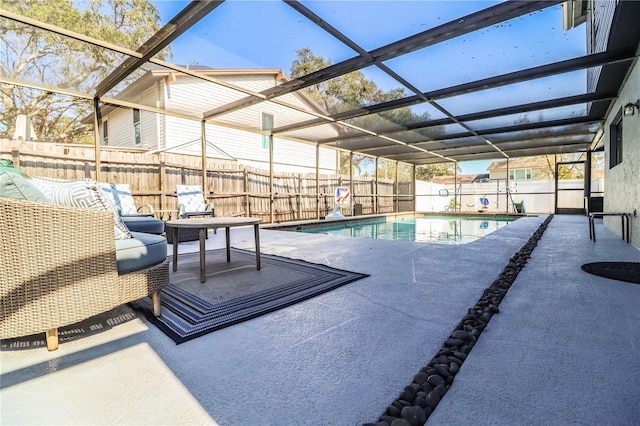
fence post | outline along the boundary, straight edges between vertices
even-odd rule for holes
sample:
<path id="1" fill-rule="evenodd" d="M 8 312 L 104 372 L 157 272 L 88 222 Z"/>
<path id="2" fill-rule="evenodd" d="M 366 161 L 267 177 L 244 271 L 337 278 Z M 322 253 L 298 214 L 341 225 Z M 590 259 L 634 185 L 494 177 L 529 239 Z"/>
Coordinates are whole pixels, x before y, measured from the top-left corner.
<path id="1" fill-rule="evenodd" d="M 245 216 L 249 218 L 251 214 L 250 209 L 250 199 L 249 192 L 248 177 L 248 173 L 246 167 L 244 167 L 243 170 L 243 188 L 244 196 L 243 198 L 245 206 Z"/>
<path id="2" fill-rule="evenodd" d="M 399 163 L 397 160 L 395 163 L 395 172 L 394 191 L 395 195 L 394 197 L 395 207 L 394 212 L 399 212 L 399 190 L 398 173 Z"/>
<path id="3" fill-rule="evenodd" d="M 375 178 L 370 181 L 370 190 L 372 203 L 371 210 L 371 214 L 373 214 L 377 213 L 377 208 L 376 206 L 377 198 L 375 194 L 376 188 L 376 183 Z"/>
<path id="4" fill-rule="evenodd" d="M 374 213 L 378 215 L 379 209 L 379 203 L 378 182 L 378 166 L 379 168 L 378 161 L 379 157 L 375 157 L 375 163 L 374 184 L 375 182 L 374 191 Z"/>
<path id="5" fill-rule="evenodd" d="M 14 147 L 11 151 L 12 162 L 13 162 L 15 168 L 20 168 L 19 158 L 20 158 L 19 150 L 15 148 Z"/>
<path id="6" fill-rule="evenodd" d="M 159 179 L 160 201 L 160 210 L 168 210 L 166 207 L 166 193 L 165 189 L 166 177 L 166 164 L 162 155 L 160 152 L 159 157 Z"/>
<path id="7" fill-rule="evenodd" d="M 101 143 L 100 129 L 101 115 L 101 109 L 98 97 L 94 97 L 93 102 L 93 126 L 94 148 L 95 179 L 98 183 L 102 179 L 101 174 L 101 153 L 100 149 Z M 86 172 L 89 168 L 84 168 Z M 91 176 L 87 175 L 86 177 L 88 178 Z"/>
<path id="8" fill-rule="evenodd" d="M 356 199 L 354 181 L 353 183 L 354 178 L 353 167 L 353 152 L 352 150 L 349 154 L 349 184 L 351 196 L 351 216 L 355 216 L 355 205 Z"/>
<path id="9" fill-rule="evenodd" d="M 316 188 L 316 217 L 319 221 L 320 217 L 320 194 L 319 190 L 320 186 L 319 181 L 319 144 L 316 144 L 315 158 L 316 162 L 315 166 Z"/>
<path id="10" fill-rule="evenodd" d="M 297 203 L 297 220 L 301 220 L 302 218 L 302 202 L 301 198 L 302 186 L 302 177 L 300 173 L 298 173 L 296 179 L 297 177 L 296 205 Z"/>
<path id="11" fill-rule="evenodd" d="M 269 137 L 269 201 L 269 209 L 270 223 L 274 223 L 275 218 L 275 214 L 274 210 L 275 206 L 274 189 L 274 166 L 273 137 L 272 133 Z"/>

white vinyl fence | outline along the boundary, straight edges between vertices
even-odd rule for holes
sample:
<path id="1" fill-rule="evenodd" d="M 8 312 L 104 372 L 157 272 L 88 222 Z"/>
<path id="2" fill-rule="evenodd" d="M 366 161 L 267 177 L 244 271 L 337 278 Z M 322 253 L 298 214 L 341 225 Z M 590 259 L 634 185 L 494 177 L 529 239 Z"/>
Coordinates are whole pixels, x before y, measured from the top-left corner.
<path id="1" fill-rule="evenodd" d="M 510 187 L 508 192 L 505 180 L 494 180 L 487 182 L 464 182 L 456 188 L 453 184 L 445 185 L 422 181 L 416 181 L 416 212 L 472 212 L 513 213 L 512 201 L 516 203 L 524 202 L 527 213 L 553 213 L 555 206 L 555 194 L 554 181 L 544 180 L 510 182 Z M 559 181 L 559 189 L 572 189 L 559 191 L 558 207 L 583 208 L 584 202 L 583 179 L 572 179 Z M 602 192 L 604 188 L 604 178 L 597 178 L 592 181 L 592 192 Z M 485 199 L 489 204 L 482 204 Z M 512 200 L 509 199 L 509 192 Z"/>

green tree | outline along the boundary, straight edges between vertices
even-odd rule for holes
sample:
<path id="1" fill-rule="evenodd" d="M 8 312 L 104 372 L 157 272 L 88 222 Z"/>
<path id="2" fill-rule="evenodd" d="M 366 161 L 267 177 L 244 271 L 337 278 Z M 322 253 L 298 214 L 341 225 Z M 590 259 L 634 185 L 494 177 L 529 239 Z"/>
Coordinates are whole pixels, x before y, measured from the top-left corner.
<path id="1" fill-rule="evenodd" d="M 392 90 L 386 93 L 379 89 L 373 81 L 366 78 L 362 72 L 358 70 L 311 86 L 306 89 L 308 94 L 329 113 L 333 114 L 364 106 L 376 104 L 391 99 L 395 96 L 404 96 L 404 90 L 400 88 Z M 332 65 L 331 60 L 317 56 L 308 48 L 296 50 L 297 56 L 290 67 L 290 76 L 294 79 L 328 67 Z"/>
<path id="2" fill-rule="evenodd" d="M 556 162 L 560 163 L 564 162 L 581 161 L 585 159 L 585 153 L 572 153 L 570 154 L 546 155 L 542 156 L 546 165 L 543 171 L 543 175 L 549 179 L 554 179 L 555 177 Z M 580 164 L 560 164 L 558 168 L 558 179 L 579 179 L 584 177 L 584 166 Z"/>
<path id="3" fill-rule="evenodd" d="M 459 173 L 462 169 L 453 162 L 449 162 L 447 163 L 441 163 L 422 166 L 416 167 L 416 180 L 429 181 L 434 177 L 437 176 L 453 176 L 456 171 L 456 166 Z"/>
<path id="4" fill-rule="evenodd" d="M 575 153 L 537 156 L 537 158 L 542 158 L 546 166 L 544 168 L 541 173 L 546 179 L 554 179 L 556 162 L 562 162 L 577 161 L 585 159 L 584 153 Z M 583 167 L 577 164 L 573 164 L 569 165 L 561 165 L 558 169 L 559 179 L 576 179 L 584 177 Z M 529 117 L 527 112 L 522 117 L 515 121 L 515 124 L 527 124 L 532 121 Z M 536 131 L 531 131 L 527 133 L 533 137 L 539 135 L 541 136 L 546 134 L 546 130 L 540 130 Z M 544 114 L 540 112 L 536 121 L 537 122 L 544 122 Z"/>
<path id="5" fill-rule="evenodd" d="M 312 86 L 306 89 L 308 95 L 330 114 L 338 113 L 406 97 L 404 88 L 394 88 L 386 92 L 377 87 L 374 81 L 367 79 L 363 72 L 358 70 Z M 427 112 L 420 115 L 415 114 L 410 107 L 402 107 L 376 114 L 366 115 L 349 121 L 354 124 L 365 128 L 378 130 L 401 129 L 403 124 L 419 121 L 427 121 L 430 117 Z M 297 57 L 292 63 L 290 70 L 290 76 L 295 79 L 328 67 L 332 65 L 332 61 L 315 55 L 308 47 L 296 50 Z M 354 173 L 365 174 L 374 167 L 375 158 L 364 156 L 354 156 L 353 163 Z M 349 154 L 344 152 L 340 156 L 340 173 L 348 175 Z M 441 132 L 430 130 L 429 137 L 437 136 Z M 346 129 L 342 129 L 342 135 L 346 134 Z M 390 169 L 387 174 L 391 173 Z"/>
<path id="6" fill-rule="evenodd" d="M 0 39 L 3 47 L 0 51 L 0 72 L 3 76 L 22 81 L 43 84 L 50 87 L 90 94 L 100 81 L 125 59 L 122 54 L 77 40 L 3 18 L 0 22 Z M 160 15 L 156 8 L 146 0 L 87 0 L 80 3 L 69 0 L 37 0 L 23 1 L 9 0 L 2 3 L 6 10 L 133 50 L 137 50 L 146 40 L 160 28 Z M 87 136 L 79 119 L 90 114 L 94 105 L 89 101 L 69 96 L 18 85 L 7 84 L 0 87 L 0 137 L 12 137 L 15 127 L 16 118 L 20 113 L 30 116 L 38 139 L 62 142 L 82 140 L 84 132 L 85 141 L 92 143 L 92 138 Z M 168 50 L 161 57 L 171 54 Z"/>
<path id="7" fill-rule="evenodd" d="M 369 174 L 368 170 L 372 168 L 375 162 L 375 158 L 369 157 L 359 154 L 354 154 L 352 161 L 353 171 L 354 175 L 359 176 L 368 176 Z M 344 151 L 339 151 L 339 160 L 340 166 L 339 172 L 340 174 L 349 175 L 350 152 Z"/>

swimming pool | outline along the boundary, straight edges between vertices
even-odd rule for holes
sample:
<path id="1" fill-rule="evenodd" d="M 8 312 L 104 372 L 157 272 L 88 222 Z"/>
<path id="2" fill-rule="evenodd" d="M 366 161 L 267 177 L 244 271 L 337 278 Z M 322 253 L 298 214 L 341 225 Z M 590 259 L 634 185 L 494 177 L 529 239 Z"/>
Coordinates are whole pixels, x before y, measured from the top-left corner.
<path id="1" fill-rule="evenodd" d="M 380 217 L 362 220 L 333 221 L 298 227 L 294 231 L 299 232 L 349 237 L 371 238 L 375 239 L 396 240 L 449 244 L 463 244 L 471 242 L 483 237 L 507 225 L 518 217 L 500 216 L 449 216 L 421 215 L 417 214 Z"/>

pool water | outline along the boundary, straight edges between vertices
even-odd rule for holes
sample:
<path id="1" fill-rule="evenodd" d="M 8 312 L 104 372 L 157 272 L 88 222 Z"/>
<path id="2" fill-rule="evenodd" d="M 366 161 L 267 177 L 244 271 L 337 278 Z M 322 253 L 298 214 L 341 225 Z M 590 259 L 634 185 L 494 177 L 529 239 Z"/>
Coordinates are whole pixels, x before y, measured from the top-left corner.
<path id="1" fill-rule="evenodd" d="M 450 244 L 463 244 L 471 242 L 483 237 L 503 227 L 517 219 L 513 217 L 461 216 L 450 216 L 416 215 L 414 216 L 394 216 L 354 221 L 333 221 L 318 226 L 302 227 L 295 230 L 299 232 L 349 237 L 355 237 L 392 240 L 398 240 Z"/>

